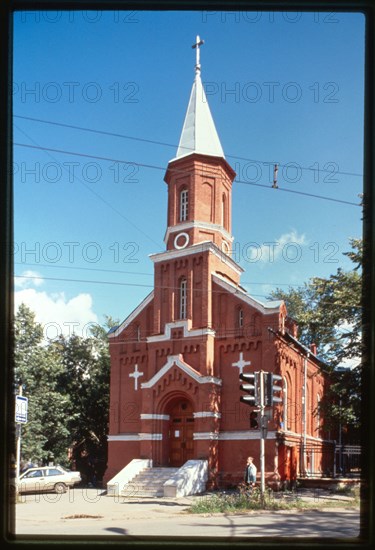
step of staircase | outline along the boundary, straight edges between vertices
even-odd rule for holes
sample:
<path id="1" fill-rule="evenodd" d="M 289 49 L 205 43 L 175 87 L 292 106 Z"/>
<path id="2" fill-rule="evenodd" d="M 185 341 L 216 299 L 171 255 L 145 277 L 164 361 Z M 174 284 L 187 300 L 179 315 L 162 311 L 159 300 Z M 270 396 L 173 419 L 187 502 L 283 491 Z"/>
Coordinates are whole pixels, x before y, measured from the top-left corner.
<path id="1" fill-rule="evenodd" d="M 158 467 L 153 468 L 147 468 L 138 474 L 124 486 L 121 495 L 124 496 L 137 498 L 158 497 L 164 496 L 164 491 L 163 486 L 166 481 L 178 471 L 178 468 Z"/>

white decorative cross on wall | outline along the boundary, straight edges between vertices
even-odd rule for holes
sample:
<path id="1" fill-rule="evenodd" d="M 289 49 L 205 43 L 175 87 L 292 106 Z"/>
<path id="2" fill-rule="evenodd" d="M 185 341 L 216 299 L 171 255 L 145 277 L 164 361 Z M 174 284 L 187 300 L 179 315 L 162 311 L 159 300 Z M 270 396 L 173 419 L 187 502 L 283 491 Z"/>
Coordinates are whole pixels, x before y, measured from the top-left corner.
<path id="1" fill-rule="evenodd" d="M 138 372 L 138 365 L 136 364 L 135 363 L 134 370 L 135 368 L 134 372 L 129 374 L 129 377 L 133 377 L 134 379 L 134 387 L 137 392 L 138 388 L 138 378 L 144 374 L 143 372 Z"/>
<path id="2" fill-rule="evenodd" d="M 251 364 L 251 362 L 249 361 L 244 361 L 243 354 L 243 352 L 240 352 L 240 356 L 239 361 L 232 363 L 233 368 L 234 367 L 237 367 L 239 370 L 239 374 L 242 374 L 243 372 L 243 368 L 246 366 Z"/>

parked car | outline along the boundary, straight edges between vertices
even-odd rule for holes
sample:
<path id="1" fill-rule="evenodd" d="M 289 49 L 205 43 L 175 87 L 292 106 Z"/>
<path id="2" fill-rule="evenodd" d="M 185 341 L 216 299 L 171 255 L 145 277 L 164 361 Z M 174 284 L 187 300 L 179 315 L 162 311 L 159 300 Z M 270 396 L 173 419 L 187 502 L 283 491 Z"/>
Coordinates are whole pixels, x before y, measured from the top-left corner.
<path id="1" fill-rule="evenodd" d="M 38 467 L 30 468 L 20 475 L 18 479 L 12 480 L 15 484 L 15 488 L 18 493 L 37 492 L 48 492 L 53 491 L 57 493 L 65 493 L 68 487 L 72 487 L 81 482 L 81 477 L 80 472 L 71 471 L 59 466 L 49 466 L 47 467 Z"/>

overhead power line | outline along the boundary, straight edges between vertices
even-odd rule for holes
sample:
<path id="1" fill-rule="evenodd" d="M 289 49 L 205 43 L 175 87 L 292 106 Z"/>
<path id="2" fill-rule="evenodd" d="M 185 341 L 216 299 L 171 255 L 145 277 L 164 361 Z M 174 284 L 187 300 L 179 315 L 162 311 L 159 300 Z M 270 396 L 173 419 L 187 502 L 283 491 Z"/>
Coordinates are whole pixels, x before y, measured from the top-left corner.
<path id="1" fill-rule="evenodd" d="M 125 139 L 159 145 L 177 149 L 178 145 L 165 142 L 118 133 L 75 125 L 37 118 L 18 115 L 14 115 L 14 117 L 26 120 L 57 126 L 109 136 L 118 138 Z M 256 162 L 269 165 L 273 165 L 275 161 L 267 161 L 256 159 L 252 159 L 245 157 L 230 154 L 226 154 L 226 157 L 251 162 Z M 332 174 L 331 170 L 320 168 L 307 167 L 299 166 L 303 170 Z M 363 174 L 348 172 L 338 171 L 334 171 L 337 174 L 358 177 L 363 177 Z M 278 166 L 285 167 L 289 166 L 278 162 Z"/>
<path id="2" fill-rule="evenodd" d="M 74 279 L 53 277 L 22 275 L 14 275 L 14 278 L 20 279 L 39 280 L 58 281 L 78 283 L 110 285 L 149 288 L 175 290 L 179 291 L 179 287 L 159 285 L 161 286 L 155 288 L 152 284 L 131 283 L 111 281 Z M 238 289 L 233 289 L 233 294 L 235 294 L 239 291 L 246 294 L 250 297 L 259 297 L 266 298 L 266 301 L 279 301 L 277 299 L 268 300 L 267 295 L 261 294 L 246 293 L 240 286 Z M 346 303 L 340 303 L 335 301 L 334 304 L 349 309 L 357 308 L 362 309 L 361 304 L 353 305 Z M 202 292 L 200 293 L 209 292 L 201 288 L 193 288 L 191 292 Z M 221 294 L 223 290 L 217 290 L 211 289 L 210 294 Z"/>
<path id="3" fill-rule="evenodd" d="M 161 170 L 165 171 L 165 167 L 163 167 L 127 160 L 101 156 L 67 150 L 20 143 L 15 142 L 14 145 L 16 146 L 39 150 L 75 156 L 100 160 L 105 161 L 136 165 L 136 166 Z M 361 204 L 332 197 L 323 196 L 315 194 L 278 187 L 277 190 L 318 199 L 330 201 L 343 204 L 351 205 L 359 207 Z M 269 189 L 273 189 L 269 185 L 243 181 L 244 180 L 236 180 L 237 184 L 238 183 Z M 187 172 L 177 169 L 172 169 L 173 172 L 185 173 Z"/>
<path id="4" fill-rule="evenodd" d="M 114 281 L 94 280 L 72 279 L 68 278 L 50 277 L 41 276 L 21 275 L 14 275 L 14 277 L 19 279 L 38 280 L 58 281 L 91 284 L 100 284 L 107 285 L 124 286 L 137 287 L 154 288 L 154 286 L 150 284 L 135 283 L 131 283 Z M 179 290 L 179 287 L 159 285 L 161 289 Z M 200 292 L 204 293 L 207 290 L 194 288 L 191 290 L 194 292 Z M 212 289 L 210 292 L 214 294 L 215 293 L 222 293 L 221 289 L 216 291 Z M 265 297 L 265 295 L 256 294 L 252 294 L 250 296 Z M 242 288 L 238 289 L 242 292 L 244 292 Z M 234 289 L 234 293 L 238 290 Z"/>
<path id="5" fill-rule="evenodd" d="M 95 190 L 84 181 L 80 178 L 76 176 L 78 180 L 85 189 L 123 219 L 128 223 L 134 227 L 142 234 L 148 239 L 158 245 L 158 243 L 141 228 L 127 217 L 117 208 L 110 203 L 107 199 L 103 197 Z M 35 140 L 24 131 L 20 127 L 19 130 L 20 131 L 38 147 L 40 146 Z M 57 162 L 57 160 L 47 151 L 45 151 L 46 155 L 47 156 Z M 67 167 L 65 171 L 68 171 Z"/>
<path id="6" fill-rule="evenodd" d="M 154 273 L 146 272 L 140 272 L 99 268 L 86 267 L 82 266 L 69 266 L 63 265 L 34 263 L 24 262 L 14 262 L 15 265 L 31 266 L 36 267 L 42 267 L 62 269 L 66 269 L 83 270 L 88 271 L 121 274 L 148 276 L 154 276 Z M 297 287 L 301 286 L 300 284 L 284 283 L 257 282 L 256 282 L 241 281 L 241 285 L 261 285 L 280 286 Z M 41 276 L 40 278 L 42 279 L 45 277 Z"/>

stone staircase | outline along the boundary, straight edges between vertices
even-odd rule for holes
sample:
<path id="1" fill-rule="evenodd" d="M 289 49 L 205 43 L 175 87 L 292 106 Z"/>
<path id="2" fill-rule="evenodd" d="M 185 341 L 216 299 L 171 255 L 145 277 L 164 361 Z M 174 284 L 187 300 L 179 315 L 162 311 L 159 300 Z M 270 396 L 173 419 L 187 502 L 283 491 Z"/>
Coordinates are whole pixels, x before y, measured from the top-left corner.
<path id="1" fill-rule="evenodd" d="M 164 496 L 164 491 L 163 486 L 166 481 L 178 471 L 178 468 L 158 467 L 153 468 L 146 468 L 129 481 L 123 488 L 121 492 L 121 496 L 139 498 L 156 497 L 160 497 Z"/>

